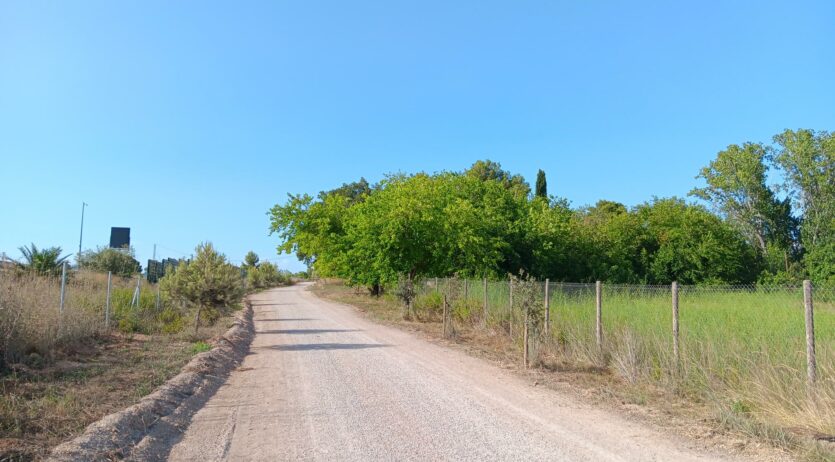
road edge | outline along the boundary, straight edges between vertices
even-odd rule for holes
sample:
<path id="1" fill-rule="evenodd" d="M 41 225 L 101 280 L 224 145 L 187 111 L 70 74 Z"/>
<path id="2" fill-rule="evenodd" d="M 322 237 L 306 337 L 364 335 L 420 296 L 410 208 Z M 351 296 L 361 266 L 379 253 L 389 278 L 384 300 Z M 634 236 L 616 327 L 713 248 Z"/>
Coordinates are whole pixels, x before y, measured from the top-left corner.
<path id="1" fill-rule="evenodd" d="M 155 427 L 162 425 L 180 427 L 185 417 L 185 425 L 193 412 L 182 412 L 184 408 L 197 408 L 201 406 L 187 406 L 191 403 L 198 404 L 206 401 L 239 363 L 247 353 L 254 334 L 253 313 L 251 302 L 245 298 L 243 310 L 236 316 L 234 324 L 221 338 L 212 350 L 195 355 L 183 368 L 180 373 L 143 398 L 136 404 L 123 410 L 106 416 L 88 426 L 82 435 L 55 447 L 47 460 L 57 462 L 84 460 L 111 460 L 135 457 L 134 448 L 141 448 L 142 458 L 147 460 L 155 455 L 164 457 L 160 452 L 167 454 L 167 449 L 152 450 L 162 439 L 151 437 Z M 168 417 L 180 422 L 166 422 Z"/>

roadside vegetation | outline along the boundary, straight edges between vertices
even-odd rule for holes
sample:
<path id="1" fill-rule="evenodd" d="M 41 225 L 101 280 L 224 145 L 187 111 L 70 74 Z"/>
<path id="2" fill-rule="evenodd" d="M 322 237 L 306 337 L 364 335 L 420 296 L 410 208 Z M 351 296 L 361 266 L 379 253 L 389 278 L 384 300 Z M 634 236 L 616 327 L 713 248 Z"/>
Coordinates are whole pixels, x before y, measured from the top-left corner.
<path id="1" fill-rule="evenodd" d="M 293 195 L 271 209 L 271 230 L 281 239 L 281 250 L 294 253 L 322 277 L 338 277 L 376 293 L 396 286 L 401 280 L 448 276 L 502 278 L 522 271 L 536 278 L 570 282 L 603 282 L 627 284 L 708 284 L 797 283 L 809 277 L 816 285 L 835 284 L 835 134 L 805 130 L 788 130 L 774 137 L 774 144 L 750 143 L 730 146 L 698 174 L 702 184 L 691 192 L 701 203 L 688 202 L 680 198 L 657 198 L 631 208 L 608 199 L 591 206 L 572 208 L 566 200 L 547 193 L 555 189 L 542 175 L 534 195 L 524 178 L 503 170 L 497 162 L 478 161 L 465 171 L 390 175 L 374 186 L 363 179 L 317 195 Z M 785 181 L 778 189 L 767 185 L 768 170 L 775 170 Z"/>
<path id="2" fill-rule="evenodd" d="M 209 243 L 198 245 L 193 261 L 184 261 L 155 285 L 145 282 L 132 252 L 104 248 L 83 252 L 78 266 L 67 272 L 64 306 L 60 309 L 62 257 L 60 248 L 39 249 L 34 244 L 21 249 L 23 257 L 15 267 L 0 270 L 0 408 L 0 460 L 35 460 L 43 458 L 51 447 L 78 434 L 88 425 L 106 415 L 131 405 L 179 372 L 192 356 L 212 348 L 214 340 L 230 327 L 245 291 L 241 269 L 228 263 L 224 256 Z M 263 277 L 258 289 L 286 282 L 283 278 Z M 108 280 L 107 271 L 113 272 L 109 313 L 106 313 Z"/>
<path id="3" fill-rule="evenodd" d="M 271 210 L 272 230 L 281 240 L 280 250 L 294 252 L 318 277 L 338 279 L 377 298 L 339 293 L 387 320 L 437 332 L 446 298 L 449 317 L 443 329 L 445 336 L 521 358 L 525 350 L 530 364 L 546 371 L 589 370 L 636 394 L 711 408 L 715 422 L 802 452 L 811 459 L 831 457 L 825 441 L 835 438 L 835 184 L 835 134 L 800 129 L 776 134 L 772 144 L 748 143 L 730 146 L 697 174 L 701 184 L 690 192 L 695 201 L 678 198 L 656 198 L 631 208 L 614 201 L 600 200 L 593 206 L 574 208 L 565 200 L 550 194 L 545 172 L 539 171 L 533 192 L 525 179 L 490 161 L 479 161 L 463 172 L 396 174 L 373 186 L 363 179 L 317 195 L 292 195 Z M 814 282 L 818 377 L 813 389 L 808 385 L 802 290 L 798 287 L 805 278 Z M 680 359 L 675 358 L 672 347 L 671 282 L 681 284 Z M 602 341 L 597 342 L 594 281 L 603 282 Z M 544 279 L 550 280 L 551 325 L 544 329 Z M 778 186 L 767 185 L 770 170 L 784 181 Z M 486 315 L 482 283 L 489 280 Z M 509 276 L 517 285 L 510 303 Z M 525 326 L 534 341 L 524 347 Z"/>

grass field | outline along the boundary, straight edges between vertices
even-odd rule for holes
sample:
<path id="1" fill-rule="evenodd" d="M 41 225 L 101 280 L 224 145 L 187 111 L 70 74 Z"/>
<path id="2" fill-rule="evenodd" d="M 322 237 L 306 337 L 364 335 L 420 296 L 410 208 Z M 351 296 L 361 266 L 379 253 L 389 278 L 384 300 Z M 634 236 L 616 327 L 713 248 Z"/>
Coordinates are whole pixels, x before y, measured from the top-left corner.
<path id="1" fill-rule="evenodd" d="M 714 404 L 731 419 L 742 416 L 748 421 L 820 436 L 835 434 L 835 290 L 815 290 L 815 325 L 817 349 L 818 383 L 814 390 L 807 390 L 805 326 L 802 289 L 798 288 L 742 288 L 682 287 L 680 293 L 680 362 L 676 361 L 673 350 L 671 288 L 665 287 L 604 285 L 602 295 L 603 345 L 598 349 L 595 331 L 595 288 L 593 284 L 550 284 L 550 329 L 544 329 L 544 284 L 537 282 L 516 282 L 511 310 L 510 284 L 506 282 L 489 282 L 486 287 L 487 313 L 484 317 L 485 286 L 482 281 L 429 280 L 419 288 L 415 306 L 417 318 L 438 316 L 443 295 L 452 306 L 453 322 L 471 327 L 498 330 L 509 336 L 521 348 L 525 316 L 523 306 L 529 305 L 533 340 L 530 344 L 533 362 L 547 366 L 549 361 L 563 361 L 608 368 L 630 384 L 651 383 L 688 398 Z"/>

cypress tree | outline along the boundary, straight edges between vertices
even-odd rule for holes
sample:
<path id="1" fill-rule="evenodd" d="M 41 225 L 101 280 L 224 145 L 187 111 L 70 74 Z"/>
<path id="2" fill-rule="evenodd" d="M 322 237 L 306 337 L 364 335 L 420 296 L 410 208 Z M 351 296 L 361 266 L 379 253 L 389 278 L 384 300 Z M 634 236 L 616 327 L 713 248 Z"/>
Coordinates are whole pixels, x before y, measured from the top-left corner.
<path id="1" fill-rule="evenodd" d="M 546 176 L 544 171 L 540 169 L 538 172 L 536 181 L 535 190 L 535 196 L 540 197 L 547 198 L 547 185 Z"/>

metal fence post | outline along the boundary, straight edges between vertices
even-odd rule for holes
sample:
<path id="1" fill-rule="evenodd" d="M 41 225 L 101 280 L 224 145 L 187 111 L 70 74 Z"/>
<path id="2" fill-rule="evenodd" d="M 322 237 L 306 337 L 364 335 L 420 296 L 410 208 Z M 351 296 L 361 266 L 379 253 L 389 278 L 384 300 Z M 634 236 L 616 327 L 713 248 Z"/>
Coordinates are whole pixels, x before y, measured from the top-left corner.
<path id="1" fill-rule="evenodd" d="M 812 284 L 810 280 L 803 280 L 803 286 L 805 313 L 806 342 L 807 346 L 807 364 L 808 384 L 811 392 L 817 381 L 817 373 L 815 343 L 814 321 Z"/>
<path id="2" fill-rule="evenodd" d="M 596 340 L 598 348 L 602 349 L 603 340 L 602 319 L 602 281 L 596 281 L 596 287 L 595 285 L 596 293 Z"/>
<path id="3" fill-rule="evenodd" d="M 131 308 L 135 308 L 139 306 L 140 298 L 140 290 L 141 278 L 141 274 L 137 276 L 137 283 L 133 296 L 131 303 Z"/>
<path id="4" fill-rule="evenodd" d="M 105 316 L 105 328 L 109 330 L 110 324 L 110 317 L 111 301 L 112 279 L 112 272 L 108 272 L 107 287 L 106 297 Z"/>
<path id="5" fill-rule="evenodd" d="M 66 278 L 67 266 L 66 260 L 62 265 L 61 287 L 60 292 L 59 313 L 63 313 L 65 301 Z"/>

